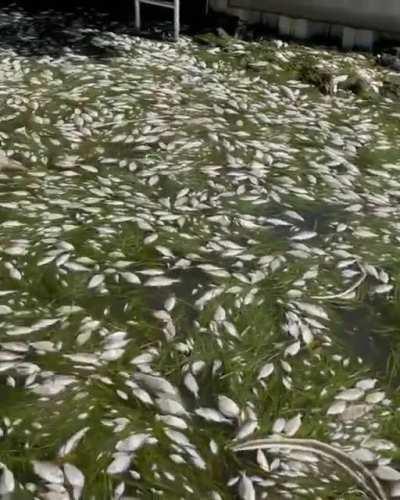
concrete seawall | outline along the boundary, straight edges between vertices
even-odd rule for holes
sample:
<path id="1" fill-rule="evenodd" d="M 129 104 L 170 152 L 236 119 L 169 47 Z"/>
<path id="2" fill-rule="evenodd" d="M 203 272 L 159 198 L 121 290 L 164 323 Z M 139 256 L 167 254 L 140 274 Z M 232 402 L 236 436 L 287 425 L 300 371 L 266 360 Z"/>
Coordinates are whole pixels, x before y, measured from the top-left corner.
<path id="1" fill-rule="evenodd" d="M 210 5 L 214 10 L 227 12 L 251 23 L 262 23 L 277 31 L 282 35 L 291 36 L 298 39 L 306 39 L 318 36 L 340 39 L 344 48 L 360 48 L 371 49 L 376 41 L 380 39 L 387 39 L 400 40 L 400 0 L 210 0 Z"/>

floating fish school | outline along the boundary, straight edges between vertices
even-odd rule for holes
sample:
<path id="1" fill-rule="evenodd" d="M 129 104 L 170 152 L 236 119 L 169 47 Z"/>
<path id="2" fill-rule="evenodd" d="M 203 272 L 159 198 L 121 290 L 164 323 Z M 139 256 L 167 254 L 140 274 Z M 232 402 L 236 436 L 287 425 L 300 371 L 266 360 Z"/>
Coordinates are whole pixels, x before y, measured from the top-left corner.
<path id="1" fill-rule="evenodd" d="M 210 0 L 210 6 L 215 10 L 235 15 L 250 23 L 262 23 L 277 31 L 282 35 L 296 38 L 302 40 L 318 37 L 325 37 L 340 40 L 343 47 L 347 49 L 358 48 L 371 50 L 376 42 L 384 40 L 400 40 L 400 0 Z"/>

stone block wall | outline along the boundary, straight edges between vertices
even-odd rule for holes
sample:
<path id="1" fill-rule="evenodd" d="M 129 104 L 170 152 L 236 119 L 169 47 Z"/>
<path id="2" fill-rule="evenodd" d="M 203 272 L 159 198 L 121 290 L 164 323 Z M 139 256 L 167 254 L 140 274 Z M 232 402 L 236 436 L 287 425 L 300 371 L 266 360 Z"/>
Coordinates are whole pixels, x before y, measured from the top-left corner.
<path id="1" fill-rule="evenodd" d="M 277 31 L 282 35 L 289 36 L 300 40 L 304 40 L 317 36 L 340 38 L 344 48 L 354 48 L 371 49 L 376 41 L 380 38 L 391 38 L 395 40 L 400 40 L 400 0 L 210 0 L 210 5 L 214 10 L 226 12 L 239 17 L 249 23 L 262 23 Z"/>

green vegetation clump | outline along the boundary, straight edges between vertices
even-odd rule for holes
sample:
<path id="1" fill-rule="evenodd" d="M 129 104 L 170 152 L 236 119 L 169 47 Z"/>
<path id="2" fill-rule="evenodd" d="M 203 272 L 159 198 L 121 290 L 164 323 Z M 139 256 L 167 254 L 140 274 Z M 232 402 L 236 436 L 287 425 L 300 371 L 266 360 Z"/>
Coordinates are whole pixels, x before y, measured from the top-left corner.
<path id="1" fill-rule="evenodd" d="M 383 83 L 380 92 L 383 97 L 386 97 L 394 99 L 399 99 L 400 97 L 400 78 L 395 78 L 387 77 L 383 79 Z"/>
<path id="2" fill-rule="evenodd" d="M 221 36 L 217 34 L 211 32 L 207 32 L 207 33 L 195 35 L 193 40 L 200 45 L 208 47 L 218 47 L 223 49 L 227 49 L 234 39 L 227 34 Z"/>
<path id="3" fill-rule="evenodd" d="M 300 63 L 297 72 L 297 78 L 301 81 L 312 85 L 316 87 L 321 93 L 326 94 L 333 94 L 333 79 L 334 75 L 326 69 L 319 66 L 315 60 L 307 58 Z"/>

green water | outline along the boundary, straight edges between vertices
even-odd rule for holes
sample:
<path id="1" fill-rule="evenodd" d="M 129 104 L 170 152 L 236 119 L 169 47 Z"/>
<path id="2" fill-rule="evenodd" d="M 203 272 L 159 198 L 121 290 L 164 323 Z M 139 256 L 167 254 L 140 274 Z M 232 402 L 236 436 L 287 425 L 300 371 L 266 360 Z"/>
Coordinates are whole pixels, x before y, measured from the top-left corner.
<path id="1" fill-rule="evenodd" d="M 78 20 L 67 34 L 69 50 L 50 39 L 47 47 L 39 38 L 30 18 L 25 14 L 18 21 L 21 31 L 4 36 L 0 66 L 0 148 L 24 168 L 23 173 L 5 161 L 0 173 L 0 306 L 0 380 L 1 386 L 0 459 L 12 472 L 17 483 L 12 498 L 85 499 L 138 498 L 237 498 L 237 479 L 243 471 L 253 482 L 258 498 L 363 498 L 358 485 L 328 461 L 316 464 L 267 453 L 270 470 L 259 468 L 254 452 L 235 454 L 228 448 L 244 423 L 257 420 L 257 429 L 247 438 L 270 436 L 277 418 L 303 417 L 295 437 L 317 439 L 349 450 L 369 446 L 378 459 L 398 459 L 400 432 L 398 406 L 399 296 L 400 103 L 380 94 L 381 83 L 399 78 L 377 67 L 370 55 L 341 53 L 331 49 L 228 40 L 224 48 L 204 47 L 185 37 L 177 45 L 125 35 L 123 26 L 104 26 L 97 18 Z M 183 435 L 191 442 L 185 445 L 172 440 L 157 402 L 158 393 L 134 379 L 141 371 L 165 378 L 177 390 L 173 399 L 185 408 Z M 300 63 L 324 66 L 334 76 L 355 75 L 368 81 L 369 91 L 359 96 L 348 89 L 325 95 L 315 85 L 301 81 Z M 363 415 L 348 419 L 326 413 L 339 393 L 368 377 L 377 379 L 374 391 L 386 391 L 380 402 L 365 403 L 365 394 L 354 404 L 365 404 Z M 120 440 L 143 431 L 157 440 L 131 453 L 129 465 L 116 474 L 107 471 Z M 34 472 L 32 461 L 52 462 L 59 472 L 65 463 L 75 464 L 85 477 L 84 486 L 75 488 L 65 479 L 47 480 Z M 237 403 L 241 414 L 218 424 L 195 413 L 200 408 L 218 410 L 218 398 L 222 393 Z M 87 431 L 65 455 L 59 449 L 82 428 Z M 186 373 L 192 373 L 198 385 L 198 398 L 184 383 Z M 260 369 L 270 361 L 274 373 L 259 381 Z M 12 11 L 0 11 L 4 25 L 14 25 Z M 338 297 L 360 279 L 366 276 L 352 294 Z M 150 360 L 137 365 L 136 356 L 150 354 Z M 301 302 L 318 307 L 314 312 L 301 308 Z M 159 276 L 159 286 L 150 286 L 149 279 Z M 43 13 L 36 20 L 44 23 L 49 14 Z"/>

